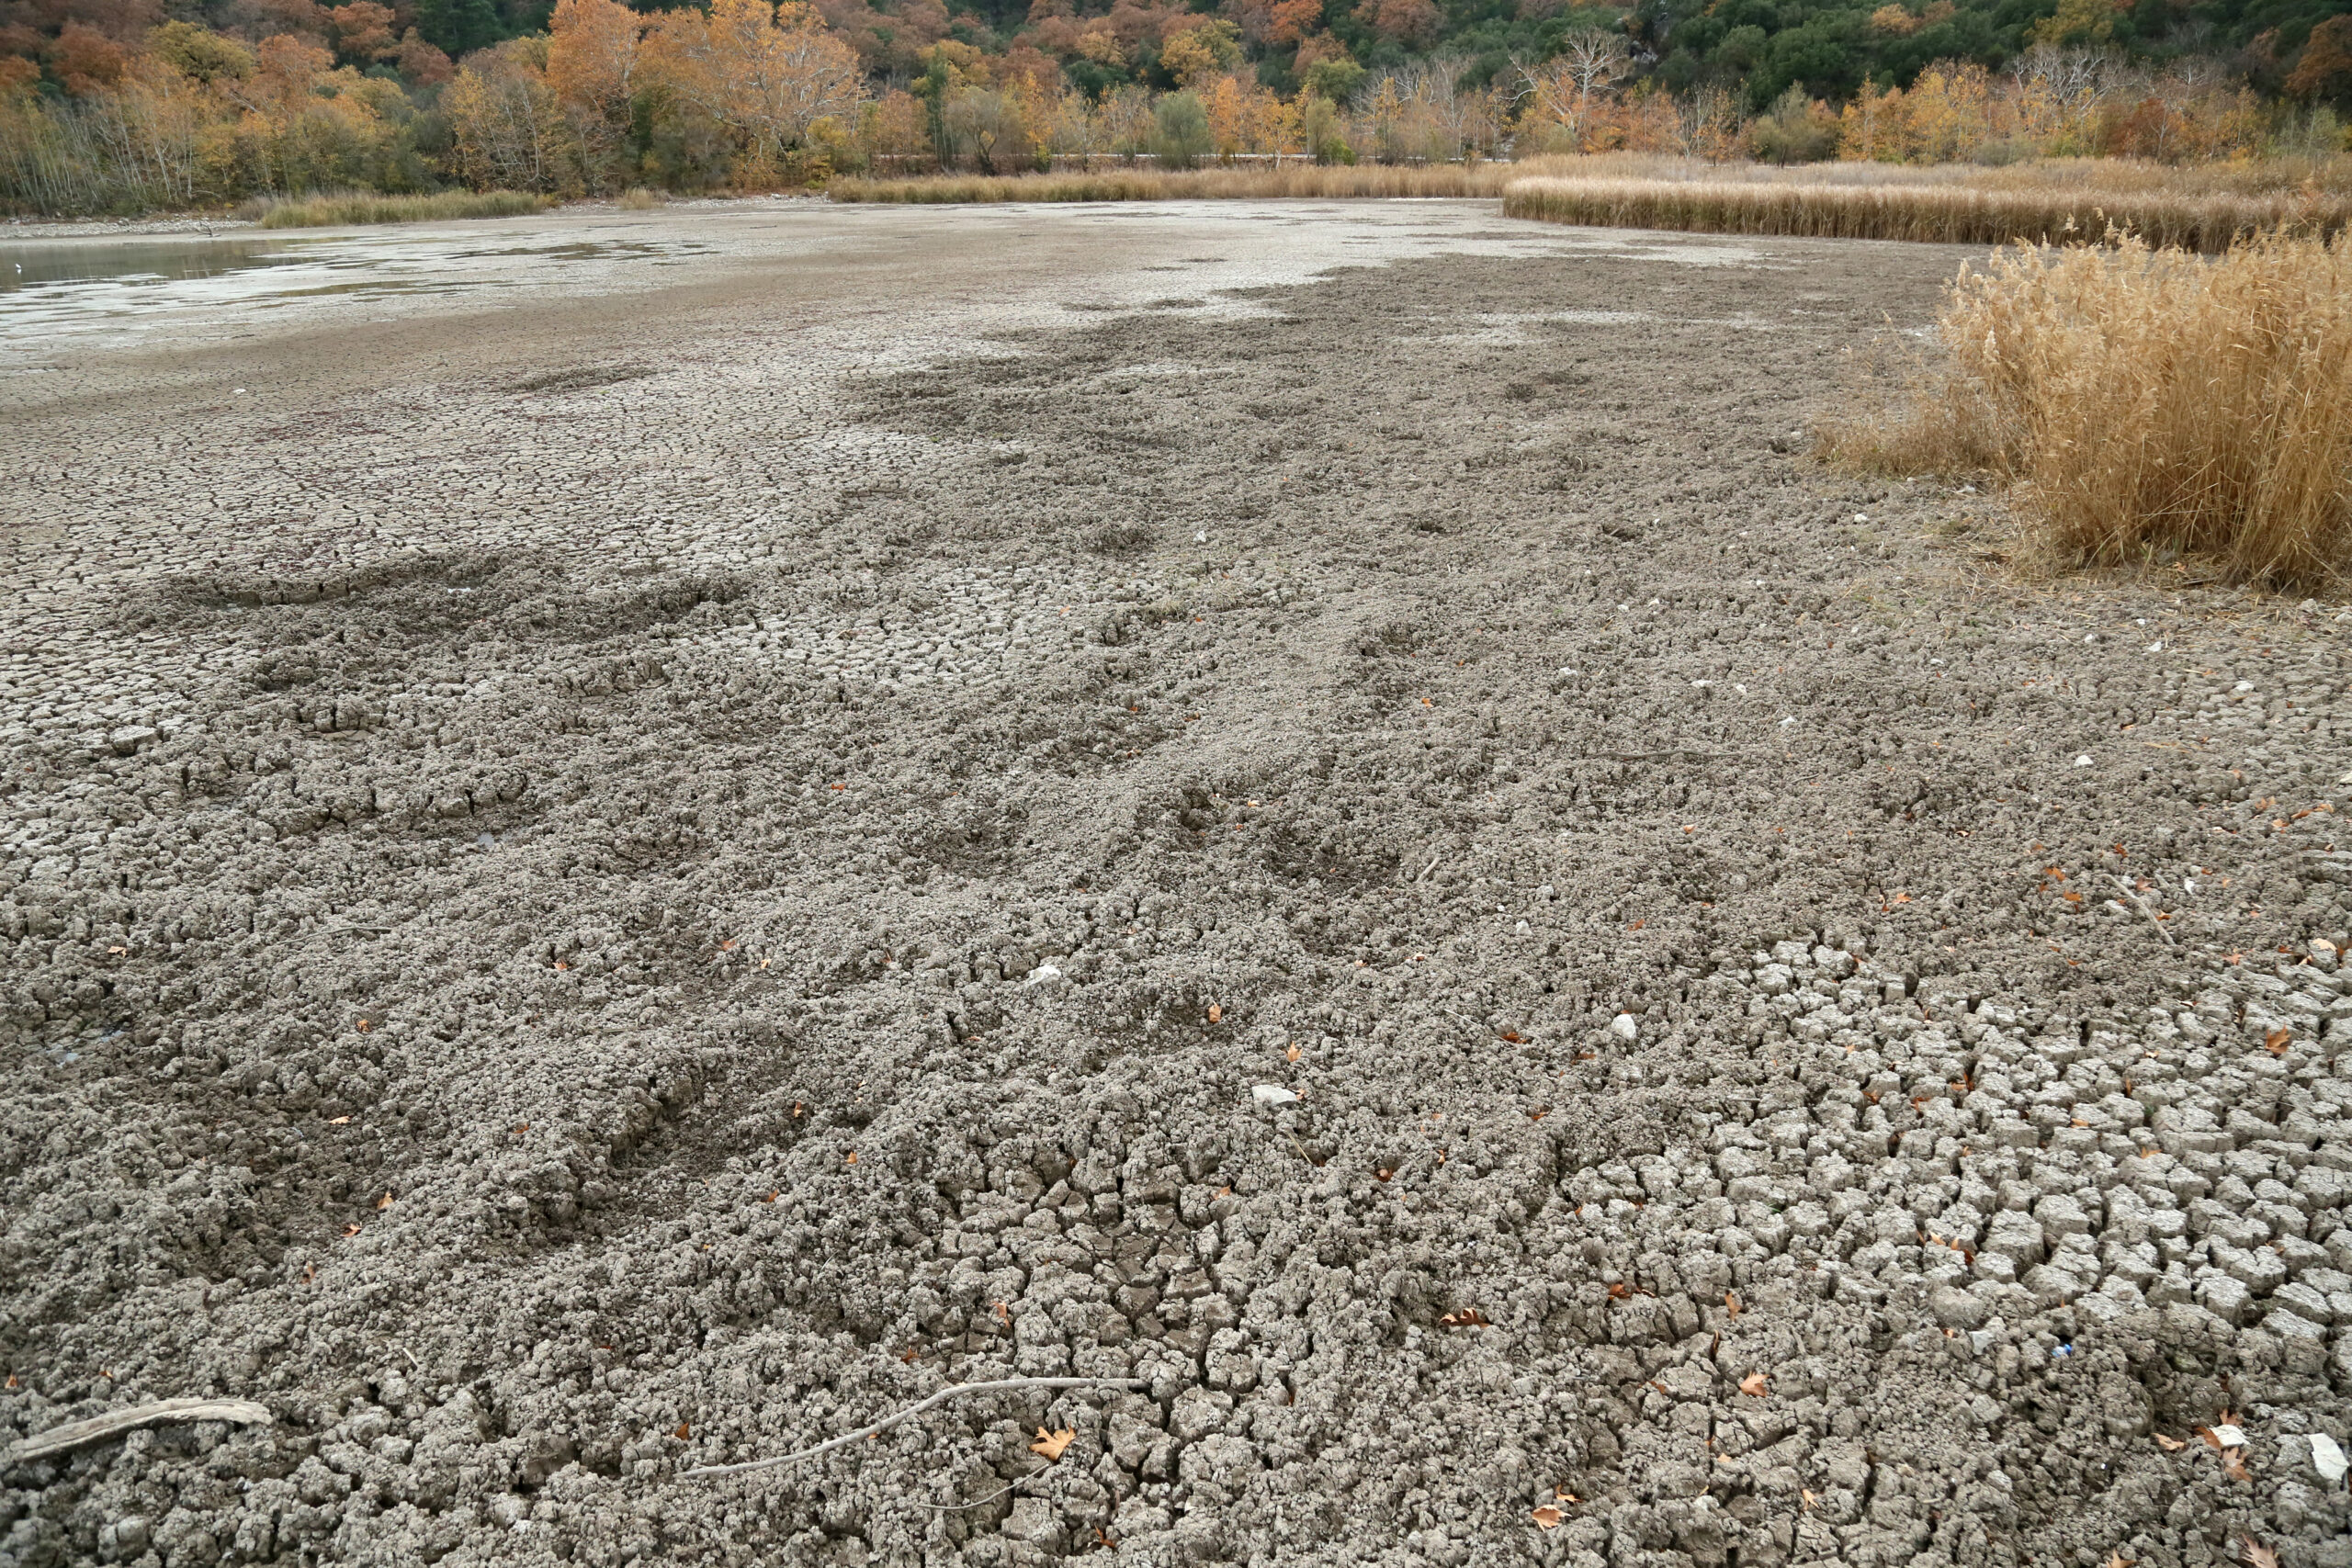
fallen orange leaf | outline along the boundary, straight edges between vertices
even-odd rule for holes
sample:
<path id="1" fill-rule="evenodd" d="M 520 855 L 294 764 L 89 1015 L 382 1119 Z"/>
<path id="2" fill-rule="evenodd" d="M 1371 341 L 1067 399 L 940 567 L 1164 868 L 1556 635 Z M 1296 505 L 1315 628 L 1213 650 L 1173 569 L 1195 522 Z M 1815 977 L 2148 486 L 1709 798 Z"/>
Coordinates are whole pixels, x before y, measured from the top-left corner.
<path id="1" fill-rule="evenodd" d="M 2266 1047 L 2274 1055 L 2284 1055 L 2291 1042 L 2291 1033 L 2287 1028 L 2270 1030 L 2266 1036 Z"/>
<path id="2" fill-rule="evenodd" d="M 348 1224 L 343 1234 L 345 1238 L 355 1236 L 360 1233 L 361 1228 L 356 1222 Z"/>
<path id="3" fill-rule="evenodd" d="M 1295 1063 L 1300 1059 L 1302 1053 L 1300 1047 L 1295 1043 L 1292 1043 L 1287 1049 L 1285 1054 L 1287 1061 Z"/>
<path id="4" fill-rule="evenodd" d="M 1214 1004 L 1209 1007 L 1207 1013 L 1208 1021 L 1213 1024 L 1221 1022 L 1222 1015 L 1222 1010 L 1221 1005 Z"/>
<path id="5" fill-rule="evenodd" d="M 2277 1551 L 2248 1536 L 2241 1538 L 2243 1559 L 2254 1568 L 2278 1568 L 2278 1559 Z"/>
<path id="6" fill-rule="evenodd" d="M 1752 1396 L 1762 1397 L 1768 1393 L 1768 1379 L 1760 1371 L 1755 1371 L 1742 1380 L 1739 1386 L 1742 1393 Z"/>
<path id="7" fill-rule="evenodd" d="M 2154 1434 L 2154 1440 L 2164 1451 L 2176 1452 L 2182 1450 L 2187 1445 L 2185 1440 L 2173 1438 L 2162 1433 Z"/>
<path id="8" fill-rule="evenodd" d="M 375 1206 L 379 1212 L 390 1208 L 394 1201 L 392 1193 L 388 1190 L 377 1202 Z"/>
<path id="9" fill-rule="evenodd" d="M 1724 1295 L 1724 1301 L 1728 1313 L 1736 1318 L 1743 1309 L 1741 1303 L 1734 1292 L 1727 1291 Z"/>
<path id="10" fill-rule="evenodd" d="M 1037 1441 L 1030 1445 L 1031 1451 L 1043 1455 L 1049 1462 L 1057 1461 L 1075 1437 L 1074 1430 L 1068 1428 L 1051 1432 L 1041 1427 L 1037 1430 Z"/>
<path id="11" fill-rule="evenodd" d="M 691 1434 L 688 1422 L 682 1421 L 674 1431 L 673 1436 L 680 1439 L 687 1439 Z"/>
<path id="12" fill-rule="evenodd" d="M 331 1119 L 328 1124 L 333 1125 L 345 1125 L 351 1122 L 352 1116 L 345 1115 Z"/>
<path id="13" fill-rule="evenodd" d="M 1538 1527 L 1547 1531 L 1558 1528 L 1564 1519 L 1564 1514 L 1558 1507 L 1547 1505 L 1536 1507 L 1532 1515 Z"/>
<path id="14" fill-rule="evenodd" d="M 2231 1480 L 2250 1481 L 2251 1477 L 2246 1468 L 2241 1449 L 2233 1448 L 2223 1450 L 2222 1462 L 2225 1472 Z"/>
<path id="15" fill-rule="evenodd" d="M 845 1163 L 849 1165 L 855 1165 L 859 1161 L 856 1154 L 854 1150 L 847 1153 L 845 1156 Z"/>

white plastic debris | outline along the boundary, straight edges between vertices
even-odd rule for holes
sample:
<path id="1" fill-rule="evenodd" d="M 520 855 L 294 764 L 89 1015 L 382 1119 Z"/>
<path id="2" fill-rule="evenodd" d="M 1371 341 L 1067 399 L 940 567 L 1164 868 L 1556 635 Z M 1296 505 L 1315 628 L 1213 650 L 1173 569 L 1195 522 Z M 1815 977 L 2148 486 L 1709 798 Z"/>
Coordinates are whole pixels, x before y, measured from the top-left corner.
<path id="1" fill-rule="evenodd" d="M 2344 1450 L 2334 1438 L 2324 1434 L 2309 1434 L 2314 1468 L 2325 1483 L 2334 1484 L 2342 1481 L 2347 1473 L 2347 1458 Z"/>
<path id="2" fill-rule="evenodd" d="M 2092 759 L 2086 754 L 2077 756 L 2075 761 L 2075 767 L 2087 767 L 2093 765 Z"/>
<path id="3" fill-rule="evenodd" d="M 2242 1428 L 2234 1425 L 2222 1425 L 2212 1428 L 2212 1436 L 2222 1449 L 2245 1447 L 2247 1439 Z"/>
<path id="4" fill-rule="evenodd" d="M 1039 964 L 1030 971 L 1024 981 L 1024 986 L 1033 987 L 1059 980 L 1064 977 L 1063 972 L 1050 963 Z"/>
<path id="5" fill-rule="evenodd" d="M 1638 1032 L 1638 1024 L 1631 1014 L 1622 1013 L 1611 1020 L 1608 1027 L 1610 1032 L 1621 1039 L 1630 1043 L 1636 1039 Z"/>
<path id="6" fill-rule="evenodd" d="M 2152 653 L 2158 653 L 2164 651 L 2165 644 L 2161 639 L 2147 645 L 2146 651 Z"/>
<path id="7" fill-rule="evenodd" d="M 1252 1089 L 1252 1098 L 1256 1102 L 1269 1106 L 1280 1106 L 1295 1102 L 1299 1098 L 1294 1091 L 1277 1085 L 1268 1084 L 1259 1084 Z"/>

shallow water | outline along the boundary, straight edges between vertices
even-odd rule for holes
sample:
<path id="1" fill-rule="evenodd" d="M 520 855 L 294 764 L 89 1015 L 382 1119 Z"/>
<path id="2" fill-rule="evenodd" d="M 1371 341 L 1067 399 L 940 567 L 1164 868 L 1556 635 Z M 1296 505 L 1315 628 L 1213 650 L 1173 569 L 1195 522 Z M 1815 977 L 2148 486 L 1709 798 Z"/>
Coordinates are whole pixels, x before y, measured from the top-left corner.
<path id="1" fill-rule="evenodd" d="M 43 340 L 102 333 L 132 338 L 167 318 L 232 316 L 333 296 L 364 301 L 420 293 L 447 294 L 615 283 L 612 274 L 680 264 L 709 248 L 693 241 L 557 241 L 534 229 L 486 233 L 471 226 L 462 230 L 407 230 L 362 234 L 57 241 L 0 244 L 0 341 L 21 351 Z"/>
<path id="2" fill-rule="evenodd" d="M 288 240 L 239 237 L 0 243 L 0 295 L 54 285 L 110 284 L 124 287 L 144 287 L 212 276 L 250 268 L 272 266 L 301 259 Z"/>

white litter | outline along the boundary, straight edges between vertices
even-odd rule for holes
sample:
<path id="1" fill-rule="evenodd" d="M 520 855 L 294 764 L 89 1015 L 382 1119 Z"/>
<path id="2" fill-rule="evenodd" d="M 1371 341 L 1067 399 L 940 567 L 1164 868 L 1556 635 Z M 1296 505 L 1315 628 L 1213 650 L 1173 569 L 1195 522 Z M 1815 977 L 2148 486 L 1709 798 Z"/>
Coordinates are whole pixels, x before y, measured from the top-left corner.
<path id="1" fill-rule="evenodd" d="M 1032 987 L 1062 979 L 1064 976 L 1062 971 L 1051 964 L 1040 964 L 1029 973 L 1024 981 L 1025 986 Z"/>
<path id="2" fill-rule="evenodd" d="M 2087 767 L 2093 765 L 2092 759 L 2086 753 L 2077 757 L 2074 764 L 2077 767 Z"/>
<path id="3" fill-rule="evenodd" d="M 1294 1102 L 1299 1098 L 1294 1091 L 1277 1085 L 1259 1084 L 1252 1089 L 1252 1099 L 1260 1103 L 1270 1106 L 1279 1106 Z"/>
<path id="4" fill-rule="evenodd" d="M 2245 1447 L 2247 1440 L 2243 1429 L 2234 1425 L 2222 1425 L 2212 1428 L 2212 1435 L 2217 1443 L 2223 1449 Z"/>
<path id="5" fill-rule="evenodd" d="M 2332 1485 L 2342 1481 L 2347 1472 L 2347 1458 L 2343 1449 L 2331 1437 L 2317 1433 L 2309 1435 L 2314 1468 L 2324 1482 Z"/>

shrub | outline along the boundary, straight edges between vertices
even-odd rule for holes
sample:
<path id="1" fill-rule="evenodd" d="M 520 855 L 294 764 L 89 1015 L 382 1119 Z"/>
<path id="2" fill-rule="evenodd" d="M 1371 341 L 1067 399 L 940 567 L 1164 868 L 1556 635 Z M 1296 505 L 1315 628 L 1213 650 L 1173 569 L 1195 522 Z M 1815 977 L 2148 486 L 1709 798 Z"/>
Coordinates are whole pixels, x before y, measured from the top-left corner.
<path id="1" fill-rule="evenodd" d="M 2174 553 L 2211 557 L 2230 578 L 2282 586 L 2312 583 L 2343 569 L 2352 539 L 2352 234 L 2328 241 L 2273 233 L 2240 242 L 2213 261 L 2127 239 L 2112 248 L 2018 248 L 1998 254 L 1988 272 L 1962 272 L 1939 324 L 1945 360 L 1887 415 L 1829 426 L 1822 434 L 1824 456 L 1887 471 L 1987 469 L 2019 482 L 2019 500 L 2062 554 L 2081 562 L 2115 564 Z"/>

